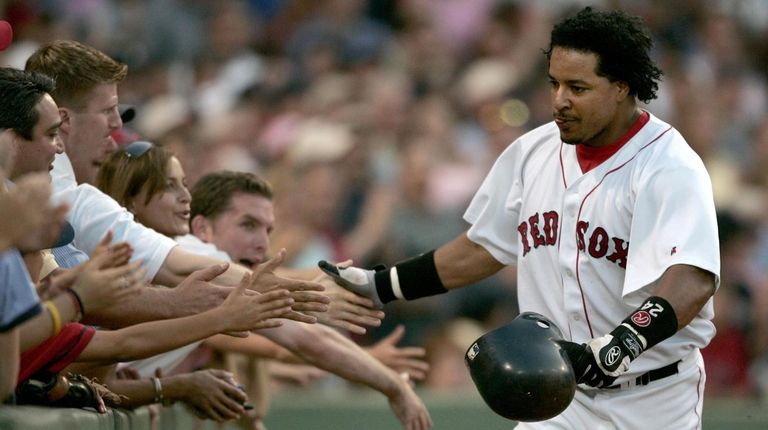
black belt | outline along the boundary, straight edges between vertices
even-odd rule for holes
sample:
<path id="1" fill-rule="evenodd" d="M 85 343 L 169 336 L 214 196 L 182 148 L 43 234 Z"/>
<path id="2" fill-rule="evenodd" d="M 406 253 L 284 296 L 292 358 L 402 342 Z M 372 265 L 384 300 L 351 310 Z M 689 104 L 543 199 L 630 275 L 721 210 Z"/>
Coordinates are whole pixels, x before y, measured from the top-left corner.
<path id="1" fill-rule="evenodd" d="M 616 384 L 603 388 L 610 389 L 615 389 L 636 386 L 643 386 L 655 381 L 677 374 L 679 372 L 678 365 L 682 360 L 678 360 L 678 361 L 663 367 L 651 370 L 637 377 L 633 380 L 626 381 L 620 384 Z"/>

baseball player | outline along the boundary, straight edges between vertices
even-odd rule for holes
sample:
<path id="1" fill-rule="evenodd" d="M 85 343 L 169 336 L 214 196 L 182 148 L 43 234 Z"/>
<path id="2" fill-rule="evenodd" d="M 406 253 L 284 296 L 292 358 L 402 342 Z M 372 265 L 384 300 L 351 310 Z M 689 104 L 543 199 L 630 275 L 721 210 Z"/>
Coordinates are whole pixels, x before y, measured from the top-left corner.
<path id="1" fill-rule="evenodd" d="M 466 233 L 435 250 L 378 271 L 319 263 L 339 283 L 382 304 L 398 299 L 414 299 L 469 285 L 497 272 L 505 265 L 517 264 L 519 310 L 536 312 L 550 318 L 564 332 L 564 345 L 580 384 L 573 400 L 563 413 L 547 421 L 520 424 L 518 428 L 621 429 L 661 428 L 700 429 L 705 374 L 700 351 L 714 335 L 712 297 L 719 283 L 719 257 L 716 219 L 710 180 L 702 162 L 677 130 L 637 105 L 654 99 L 661 73 L 648 56 L 652 42 L 641 20 L 621 12 L 602 12 L 587 8 L 554 26 L 547 55 L 554 121 L 536 128 L 513 142 L 499 157 L 463 215 L 471 225 Z"/>

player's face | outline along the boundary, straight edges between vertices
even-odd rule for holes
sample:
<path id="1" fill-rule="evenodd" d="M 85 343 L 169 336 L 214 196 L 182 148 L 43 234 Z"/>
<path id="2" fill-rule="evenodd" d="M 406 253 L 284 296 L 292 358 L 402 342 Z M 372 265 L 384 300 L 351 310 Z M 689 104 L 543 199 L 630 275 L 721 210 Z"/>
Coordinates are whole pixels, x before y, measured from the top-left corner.
<path id="1" fill-rule="evenodd" d="M 618 117 L 619 105 L 626 97 L 626 87 L 623 83 L 612 82 L 604 76 L 597 76 L 598 56 L 593 53 L 555 47 L 552 51 L 549 67 L 549 75 L 551 87 L 551 98 L 554 119 L 559 129 L 562 141 L 569 144 L 584 144 L 590 146 L 604 146 L 613 143 L 616 138 L 615 131 L 624 125 Z"/>
<path id="2" fill-rule="evenodd" d="M 111 154 L 117 150 L 117 145 L 111 134 L 122 127 L 122 122 L 118 109 L 117 85 L 113 83 L 100 84 L 93 88 L 84 107 L 76 109 L 65 108 L 66 115 L 65 124 L 62 129 L 62 135 L 67 154 L 72 164 L 76 178 L 78 183 L 94 183 L 100 166 Z"/>
<path id="3" fill-rule="evenodd" d="M 38 172 L 47 172 L 51 170 L 55 154 L 63 152 L 63 147 L 58 136 L 61 123 L 58 107 L 50 95 L 45 94 L 35 108 L 39 119 L 32 130 L 32 140 L 27 140 L 17 135 L 15 139 L 16 151 L 16 157 L 11 170 L 11 179 L 27 173 Z"/>
<path id="4" fill-rule="evenodd" d="M 131 204 L 131 208 L 138 221 L 166 236 L 172 237 L 189 234 L 189 224 L 191 196 L 187 188 L 185 175 L 180 163 L 177 158 L 171 157 L 168 164 L 166 173 L 167 177 L 165 187 L 162 191 L 152 196 L 146 205 L 146 188 L 140 192 Z"/>
<path id="5" fill-rule="evenodd" d="M 264 261 L 270 242 L 270 235 L 273 229 L 274 219 L 273 203 L 268 199 L 256 194 L 244 193 L 235 193 L 232 198 L 228 209 L 217 217 L 211 223 L 210 234 L 201 239 L 213 244 L 219 249 L 226 252 L 231 257 L 232 261 L 240 263 L 248 267 L 252 267 Z"/>

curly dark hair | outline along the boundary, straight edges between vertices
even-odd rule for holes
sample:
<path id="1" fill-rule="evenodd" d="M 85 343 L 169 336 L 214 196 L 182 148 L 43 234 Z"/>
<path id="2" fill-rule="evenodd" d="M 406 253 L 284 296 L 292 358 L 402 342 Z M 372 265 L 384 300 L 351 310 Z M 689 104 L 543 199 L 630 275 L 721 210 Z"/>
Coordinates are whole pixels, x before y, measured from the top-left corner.
<path id="1" fill-rule="evenodd" d="M 550 61 L 553 48 L 558 47 L 594 53 L 598 56 L 597 75 L 606 77 L 613 82 L 618 81 L 626 82 L 630 90 L 630 94 L 647 103 L 656 97 L 658 82 L 663 74 L 650 57 L 652 42 L 648 29 L 639 17 L 629 15 L 621 11 L 596 11 L 587 6 L 574 16 L 566 19 L 555 26 L 552 31 L 550 45 L 545 54 Z"/>

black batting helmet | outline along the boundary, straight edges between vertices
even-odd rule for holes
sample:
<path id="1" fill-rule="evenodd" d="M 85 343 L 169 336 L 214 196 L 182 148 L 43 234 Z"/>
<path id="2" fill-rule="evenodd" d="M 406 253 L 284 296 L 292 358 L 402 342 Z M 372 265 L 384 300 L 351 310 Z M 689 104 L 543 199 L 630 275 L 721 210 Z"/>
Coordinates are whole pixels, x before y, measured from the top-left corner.
<path id="1" fill-rule="evenodd" d="M 532 312 L 524 312 L 506 325 L 487 333 L 476 340 L 466 352 L 465 360 L 473 380 L 483 399 L 494 412 L 506 418 L 518 421 L 542 421 L 560 414 L 571 402 L 575 394 L 576 380 L 570 361 L 566 353 L 556 341 L 562 339 L 562 333 L 552 322 L 542 315 Z"/>

